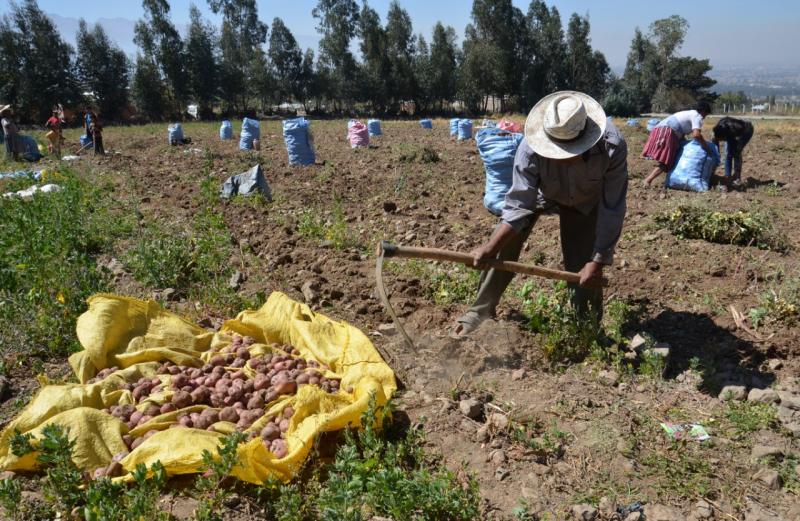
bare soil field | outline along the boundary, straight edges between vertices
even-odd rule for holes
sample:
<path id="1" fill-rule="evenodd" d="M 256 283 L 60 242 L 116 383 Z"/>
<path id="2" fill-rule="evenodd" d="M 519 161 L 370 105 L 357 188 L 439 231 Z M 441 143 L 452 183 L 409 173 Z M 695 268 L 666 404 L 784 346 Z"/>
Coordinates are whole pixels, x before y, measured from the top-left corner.
<path id="1" fill-rule="evenodd" d="M 744 155 L 743 185 L 734 192 L 689 193 L 641 186 L 652 165 L 639 157 L 647 131 L 618 122 L 629 145 L 628 213 L 605 298 L 628 309 L 618 327 L 624 338 L 617 355 L 590 356 L 580 363 L 555 363 L 543 354 L 543 336 L 531 330 L 524 291 L 550 295 L 553 285 L 535 278 L 515 277 L 495 319 L 464 339 L 449 338 L 450 328 L 474 295 L 478 276 L 463 267 L 389 259 L 383 272 L 392 303 L 416 344 L 416 352 L 406 347 L 376 295 L 375 251 L 379 241 L 469 251 L 487 239 L 496 221 L 482 205 L 485 175 L 474 141 L 451 141 L 445 120 L 435 120 L 431 131 L 409 121 L 383 121 L 383 133 L 369 149 L 351 150 L 346 141 L 346 120 L 312 121 L 318 165 L 289 167 L 279 121 L 262 121 L 261 152 L 239 152 L 238 141 L 219 141 L 218 124 L 185 124 L 190 146 L 169 147 L 165 125 L 105 129 L 107 158 L 85 157 L 69 166 L 84 176 L 98 178 L 121 219 L 130 219 L 131 227 L 96 261 L 114 272 L 110 292 L 163 301 L 163 305 L 213 330 L 244 306 L 256 306 L 277 289 L 329 316 L 360 327 L 387 356 L 400 381 L 396 415 L 405 425 L 422 426 L 426 451 L 460 476 L 473 475 L 480 487 L 482 519 L 591 519 L 592 508 L 599 509 L 598 519 L 624 519 L 641 502 L 649 519 L 800 520 L 800 267 L 797 249 L 800 244 L 800 122 L 761 121 Z M 208 211 L 225 236 L 226 270 L 213 285 L 180 288 L 162 287 L 139 275 L 130 255 L 152 227 L 197 233 L 199 213 Z M 740 211 L 761 216 L 757 224 L 783 245 L 760 248 L 757 238 L 744 244 L 721 244 L 675 235 L 667 225 L 677 209 L 686 205 L 732 215 Z M 35 391 L 37 372 L 56 380 L 70 377 L 64 355 L 41 356 L 35 364 L 3 346 L 10 387 L 0 413 L 5 425 Z M 274 201 L 222 200 L 217 195 L 224 179 L 260 163 L 274 194 Z M 520 261 L 561 268 L 557 216 L 540 219 Z M 637 335 L 670 348 L 667 361 L 625 358 L 624 346 Z M 674 441 L 660 424 L 703 424 L 711 438 L 705 441 Z M 247 518 L 241 505 L 231 504 L 230 519 Z M 467 399 L 477 400 L 476 413 L 464 414 Z M 731 307 L 746 318 L 737 325 Z M 68 142 L 77 141 L 77 131 L 69 131 Z"/>

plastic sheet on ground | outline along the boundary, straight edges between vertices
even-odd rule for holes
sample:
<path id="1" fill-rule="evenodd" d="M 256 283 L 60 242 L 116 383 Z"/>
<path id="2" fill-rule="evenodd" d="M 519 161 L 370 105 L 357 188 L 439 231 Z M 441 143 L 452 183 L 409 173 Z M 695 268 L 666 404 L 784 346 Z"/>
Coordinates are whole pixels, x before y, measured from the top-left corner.
<path id="1" fill-rule="evenodd" d="M 428 119 L 421 119 L 419 122 L 421 128 L 428 129 L 432 129 L 432 120 Z"/>
<path id="2" fill-rule="evenodd" d="M 42 171 L 37 171 L 19 170 L 21 171 L 9 172 L 4 172 L 0 173 L 0 179 L 9 179 L 26 178 L 30 178 L 35 180 L 39 180 L 42 175 Z"/>
<path id="3" fill-rule="evenodd" d="M 631 118 L 626 121 L 626 125 L 629 126 L 635 127 L 639 126 L 639 120 L 636 118 Z"/>
<path id="4" fill-rule="evenodd" d="M 272 201 L 272 193 L 268 183 L 264 175 L 260 164 L 257 164 L 247 171 L 227 178 L 223 184 L 220 196 L 227 199 L 239 195 L 247 197 L 257 194 L 262 194 L 268 201 Z"/>
<path id="5" fill-rule="evenodd" d="M 61 191 L 62 187 L 56 184 L 46 184 L 41 186 L 37 185 L 34 185 L 26 189 L 14 192 L 8 192 L 3 194 L 3 197 L 9 198 L 10 197 L 19 197 L 23 199 L 30 199 L 37 193 L 49 193 Z"/>
<path id="6" fill-rule="evenodd" d="M 513 168 L 516 151 L 524 135 L 517 133 L 511 133 L 492 127 L 479 130 L 476 135 L 477 148 L 485 167 L 486 181 L 484 195 L 484 205 L 493 215 L 501 215 L 506 193 L 512 186 Z"/>
<path id="7" fill-rule="evenodd" d="M 647 121 L 647 123 L 646 127 L 648 132 L 652 131 L 660 122 L 661 120 L 657 118 L 651 118 L 651 119 Z"/>
<path id="8" fill-rule="evenodd" d="M 259 437 L 241 444 L 238 451 L 241 464 L 232 473 L 236 478 L 258 484 L 271 475 L 287 481 L 297 472 L 309 454 L 315 439 L 322 432 L 339 430 L 351 425 L 357 426 L 373 394 L 378 405 L 386 403 L 396 389 L 394 374 L 365 335 L 349 324 L 332 320 L 275 291 L 261 309 L 243 311 L 233 320 L 226 321 L 219 333 L 209 332 L 161 308 L 158 303 L 111 295 L 95 295 L 89 299 L 89 309 L 78 319 L 77 334 L 84 350 L 71 356 L 70 363 L 80 384 L 45 385 L 29 404 L 0 434 L 0 469 L 26 472 L 36 469 L 35 454 L 17 457 L 10 452 L 9 441 L 15 431 L 39 436 L 46 425 L 56 423 L 68 428 L 75 445 L 73 460 L 80 469 L 91 470 L 108 465 L 114 455 L 127 450 L 121 436 L 129 431 L 124 423 L 100 410 L 113 405 L 134 403 L 131 392 L 123 386 L 143 376 L 155 378 L 158 365 L 165 361 L 198 367 L 206 363 L 217 350 L 228 345 L 234 333 L 256 338 L 250 353 L 269 352 L 272 343 L 290 343 L 300 351 L 300 356 L 327 364 L 341 381 L 341 390 L 332 395 L 312 385 L 301 385 L 296 395 L 278 400 L 265 406 L 267 417 L 290 405 L 295 409 L 287 434 L 288 454 L 280 459 L 267 450 Z M 160 460 L 169 475 L 197 473 L 202 464 L 202 450 L 215 452 L 222 435 L 212 431 L 182 428 L 167 428 L 184 409 L 155 417 L 130 432 L 136 436 L 152 429 L 161 431 L 146 440 L 121 461 L 124 471 L 131 472 L 140 462 L 148 466 Z M 101 369 L 115 366 L 123 368 L 96 383 L 86 384 Z M 173 392 L 163 391 L 149 397 L 145 404 L 166 400 Z M 258 429 L 263 417 L 250 428 Z M 214 426 L 225 429 L 225 421 Z"/>
<path id="9" fill-rule="evenodd" d="M 368 129 L 364 124 L 359 121 L 351 121 L 352 124 L 348 124 L 348 140 L 352 148 L 367 148 L 369 145 L 369 137 L 370 137 Z"/>
<path id="10" fill-rule="evenodd" d="M 700 143 L 694 140 L 683 142 L 677 154 L 675 167 L 667 175 L 665 182 L 666 187 L 674 189 L 701 192 L 708 191 L 710 187 L 710 179 L 720 162 L 719 150 L 714 143 L 707 143 L 713 154 L 707 154 Z"/>
<path id="11" fill-rule="evenodd" d="M 310 123 L 302 117 L 300 118 L 291 119 L 283 121 L 283 132 L 290 165 L 310 165 L 315 163 L 315 152 L 311 141 L 310 130 Z"/>

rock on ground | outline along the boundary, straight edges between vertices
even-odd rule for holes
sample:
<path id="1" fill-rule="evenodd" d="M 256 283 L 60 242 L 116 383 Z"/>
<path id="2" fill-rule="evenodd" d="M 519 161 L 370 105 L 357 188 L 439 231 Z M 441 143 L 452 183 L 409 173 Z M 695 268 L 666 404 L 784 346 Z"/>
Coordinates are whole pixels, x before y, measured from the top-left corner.
<path id="1" fill-rule="evenodd" d="M 482 403 L 476 399 L 472 398 L 467 398 L 469 399 L 464 399 L 459 402 L 459 408 L 462 413 L 466 416 L 471 419 L 476 420 L 482 416 L 484 409 L 484 407 Z"/>
<path id="2" fill-rule="evenodd" d="M 771 404 L 779 402 L 780 398 L 777 392 L 771 389 L 757 389 L 753 388 L 748 394 L 747 397 L 747 401 L 751 402 L 755 402 Z"/>
<path id="3" fill-rule="evenodd" d="M 734 385 L 729 385 L 722 388 L 721 392 L 719 394 L 718 398 L 723 401 L 741 401 L 745 399 L 747 395 L 746 389 L 744 386 Z"/>
<path id="4" fill-rule="evenodd" d="M 674 508 L 659 504 L 649 504 L 645 506 L 644 512 L 644 516 L 647 521 L 675 521 L 684 518 L 683 514 L 675 509 Z"/>
<path id="5" fill-rule="evenodd" d="M 572 511 L 573 519 L 579 521 L 594 521 L 597 517 L 598 512 L 597 509 L 590 505 L 586 504 L 581 504 L 572 506 Z"/>

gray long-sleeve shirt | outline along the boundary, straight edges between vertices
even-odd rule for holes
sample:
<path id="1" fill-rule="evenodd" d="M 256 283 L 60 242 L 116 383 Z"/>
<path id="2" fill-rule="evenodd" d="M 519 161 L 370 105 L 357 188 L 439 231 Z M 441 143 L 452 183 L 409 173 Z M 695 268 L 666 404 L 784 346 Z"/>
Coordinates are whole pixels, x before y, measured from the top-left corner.
<path id="1" fill-rule="evenodd" d="M 596 206 L 598 212 L 594 251 L 592 260 L 604 264 L 612 264 L 615 247 L 620 237 L 626 210 L 626 201 L 628 174 L 627 167 L 627 144 L 618 129 L 609 122 L 603 137 L 590 151 L 586 161 L 579 159 L 572 164 L 541 157 L 523 140 L 517 150 L 513 171 L 513 184 L 506 196 L 501 220 L 519 232 L 530 224 L 534 211 L 541 208 L 539 191 L 546 201 L 573 208 L 588 216 Z"/>

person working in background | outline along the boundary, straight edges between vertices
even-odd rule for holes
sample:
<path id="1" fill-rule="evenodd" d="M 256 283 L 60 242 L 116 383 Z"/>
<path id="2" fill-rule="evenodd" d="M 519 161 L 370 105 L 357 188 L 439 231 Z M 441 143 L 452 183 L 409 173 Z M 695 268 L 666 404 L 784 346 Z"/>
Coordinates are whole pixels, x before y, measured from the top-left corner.
<path id="1" fill-rule="evenodd" d="M 678 112 L 662 120 L 651 132 L 645 145 L 642 156 L 659 162 L 645 180 L 645 186 L 649 187 L 656 178 L 662 173 L 669 172 L 674 166 L 681 139 L 688 134 L 702 145 L 708 155 L 712 152 L 702 134 L 703 119 L 711 113 L 711 108 L 709 102 L 701 101 L 693 109 Z"/>
<path id="2" fill-rule="evenodd" d="M 105 155 L 102 132 L 102 127 L 96 114 L 90 111 L 86 118 L 89 120 L 89 116 L 91 116 L 90 122 L 88 128 L 89 135 L 92 137 L 95 155 Z"/>
<path id="3" fill-rule="evenodd" d="M 518 260 L 522 248 L 539 216 L 555 209 L 559 215 L 561 244 L 565 268 L 580 274 L 580 284 L 569 284 L 573 294 L 573 304 L 578 312 L 585 316 L 591 311 L 599 318 L 602 314 L 603 299 L 601 285 L 603 267 L 612 263 L 615 247 L 620 237 L 626 210 L 626 198 L 628 182 L 627 145 L 621 133 L 608 121 L 600 104 L 584 93 L 565 91 L 546 96 L 531 110 L 525 125 L 524 139 L 518 147 L 514 161 L 512 186 L 506 195 L 500 221 L 488 241 L 472 253 L 474 265 L 481 268 L 489 259 Z M 491 269 L 482 273 L 478 294 L 473 306 L 458 320 L 452 336 L 459 337 L 473 331 L 485 320 L 492 317 L 502 295 L 513 278 L 512 273 Z"/>
<path id="4" fill-rule="evenodd" d="M 19 131 L 17 126 L 12 117 L 11 105 L 6 105 L 1 107 L 0 108 L 0 116 L 3 120 L 0 120 L 4 134 L 4 138 L 6 150 L 6 155 L 7 159 L 19 160 L 18 143 L 19 139 L 18 138 Z"/>
<path id="5" fill-rule="evenodd" d="M 45 134 L 49 141 L 48 148 L 49 152 L 59 158 L 61 157 L 61 145 L 63 140 L 62 133 L 63 116 L 61 110 L 58 108 L 54 108 L 51 116 L 44 125 L 48 132 Z"/>
<path id="6" fill-rule="evenodd" d="M 738 185 L 740 182 L 742 167 L 742 151 L 752 137 L 754 132 L 754 127 L 750 122 L 730 117 L 726 117 L 721 119 L 713 129 L 713 141 L 718 147 L 721 140 L 726 141 L 725 176 L 725 183 L 719 186 L 726 191 L 730 190 L 732 186 Z M 733 165 L 733 174 L 730 172 Z"/>

